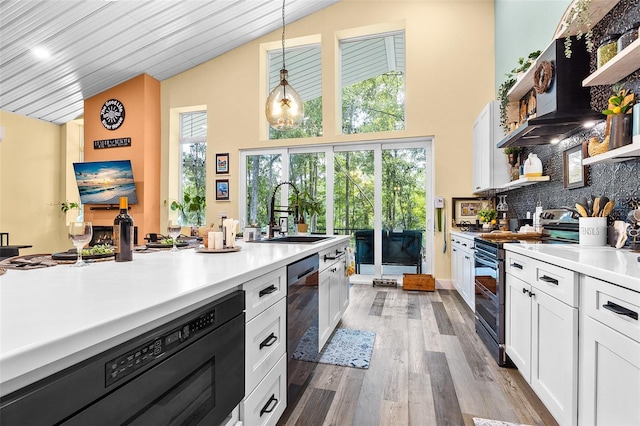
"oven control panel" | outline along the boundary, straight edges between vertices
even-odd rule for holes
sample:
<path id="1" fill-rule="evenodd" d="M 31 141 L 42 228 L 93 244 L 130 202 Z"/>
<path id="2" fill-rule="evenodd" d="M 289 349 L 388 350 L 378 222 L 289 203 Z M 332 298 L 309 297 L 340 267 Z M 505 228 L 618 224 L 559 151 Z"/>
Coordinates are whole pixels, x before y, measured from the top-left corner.
<path id="1" fill-rule="evenodd" d="M 202 331 L 216 325 L 216 308 L 213 309 L 182 325 L 165 334 L 152 339 L 130 351 L 126 352 L 115 358 L 105 364 L 105 387 L 112 385 L 130 375 L 134 372 L 158 359 L 168 352 L 175 349 L 183 344 L 192 337 Z"/>

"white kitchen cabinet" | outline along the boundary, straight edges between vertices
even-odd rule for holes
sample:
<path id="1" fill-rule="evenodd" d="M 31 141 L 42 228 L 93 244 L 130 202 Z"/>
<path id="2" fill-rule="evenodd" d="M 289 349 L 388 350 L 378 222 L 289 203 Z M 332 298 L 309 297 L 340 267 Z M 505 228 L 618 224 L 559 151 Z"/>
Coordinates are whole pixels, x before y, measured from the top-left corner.
<path id="1" fill-rule="evenodd" d="M 640 425 L 640 405 L 638 400 L 640 393 L 640 324 L 638 318 L 640 311 L 640 293 L 589 277 L 583 277 L 582 308 L 583 306 L 580 349 L 581 356 L 579 419 L 580 424 L 599 425 Z"/>
<path id="2" fill-rule="evenodd" d="M 345 267 L 346 245 L 339 245 L 324 251 L 320 252 L 319 293 L 318 333 L 319 341 L 319 349 L 322 350 L 341 318 L 349 304 L 349 295 L 348 278 L 345 273 Z"/>
<path id="3" fill-rule="evenodd" d="M 515 258 L 511 253 L 507 253 L 506 262 L 506 290 L 505 315 L 506 333 L 505 340 L 507 353 L 522 375 L 558 422 L 563 425 L 577 425 L 578 369 L 578 304 L 576 299 L 577 276 L 575 272 L 532 259 L 523 260 L 522 255 Z"/>
<path id="4" fill-rule="evenodd" d="M 473 311 L 475 310 L 474 258 L 473 253 L 473 238 L 456 233 L 451 233 L 451 248 L 452 252 L 451 259 L 451 276 L 455 287 L 461 296 Z"/>
<path id="5" fill-rule="evenodd" d="M 245 397 L 240 405 L 240 416 L 245 425 L 275 425 L 286 408 L 287 398 L 286 350 L 287 332 L 286 268 L 283 267 L 243 284 L 245 292 L 246 313 L 245 350 Z"/>
<path id="6" fill-rule="evenodd" d="M 503 132 L 499 124 L 499 103 L 495 100 L 486 105 L 474 122 L 473 131 L 473 180 L 472 191 L 475 193 L 481 192 L 502 186 L 510 181 L 510 175 L 506 157 L 501 149 L 497 148 L 497 143 L 503 136 Z"/>

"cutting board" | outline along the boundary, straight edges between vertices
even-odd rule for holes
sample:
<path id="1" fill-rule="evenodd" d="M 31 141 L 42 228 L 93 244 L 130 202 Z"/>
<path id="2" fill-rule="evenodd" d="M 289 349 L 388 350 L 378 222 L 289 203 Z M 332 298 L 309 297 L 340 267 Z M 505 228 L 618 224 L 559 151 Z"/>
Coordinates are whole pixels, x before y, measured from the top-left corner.
<path id="1" fill-rule="evenodd" d="M 511 239 L 515 240 L 536 239 L 540 239 L 541 235 L 540 233 L 519 233 L 507 231 L 503 231 L 501 232 L 483 233 L 479 236 L 484 239 Z"/>

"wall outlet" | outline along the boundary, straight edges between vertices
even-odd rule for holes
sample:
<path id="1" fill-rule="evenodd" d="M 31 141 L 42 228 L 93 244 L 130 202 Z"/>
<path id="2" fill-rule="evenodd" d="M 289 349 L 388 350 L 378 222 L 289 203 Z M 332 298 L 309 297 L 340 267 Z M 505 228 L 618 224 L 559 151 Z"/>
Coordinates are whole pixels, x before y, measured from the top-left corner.
<path id="1" fill-rule="evenodd" d="M 442 196 L 436 196 L 434 199 L 434 207 L 437 208 L 444 208 L 444 197 Z"/>
<path id="2" fill-rule="evenodd" d="M 218 214 L 218 218 L 227 217 L 229 217 L 227 212 L 221 211 L 219 211 Z"/>

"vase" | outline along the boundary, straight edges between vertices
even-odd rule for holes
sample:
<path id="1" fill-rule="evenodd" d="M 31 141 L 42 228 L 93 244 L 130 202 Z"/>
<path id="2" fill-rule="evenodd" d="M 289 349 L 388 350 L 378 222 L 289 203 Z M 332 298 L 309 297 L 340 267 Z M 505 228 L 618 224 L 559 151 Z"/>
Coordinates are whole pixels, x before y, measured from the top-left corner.
<path id="1" fill-rule="evenodd" d="M 492 229 L 492 225 L 489 223 L 484 223 L 482 224 L 482 228 L 484 231 L 488 231 Z"/>
<path id="2" fill-rule="evenodd" d="M 619 114 L 611 116 L 610 130 L 609 149 L 615 149 L 626 145 L 631 144 L 632 140 L 631 134 L 632 126 L 632 115 L 628 114 Z"/>

